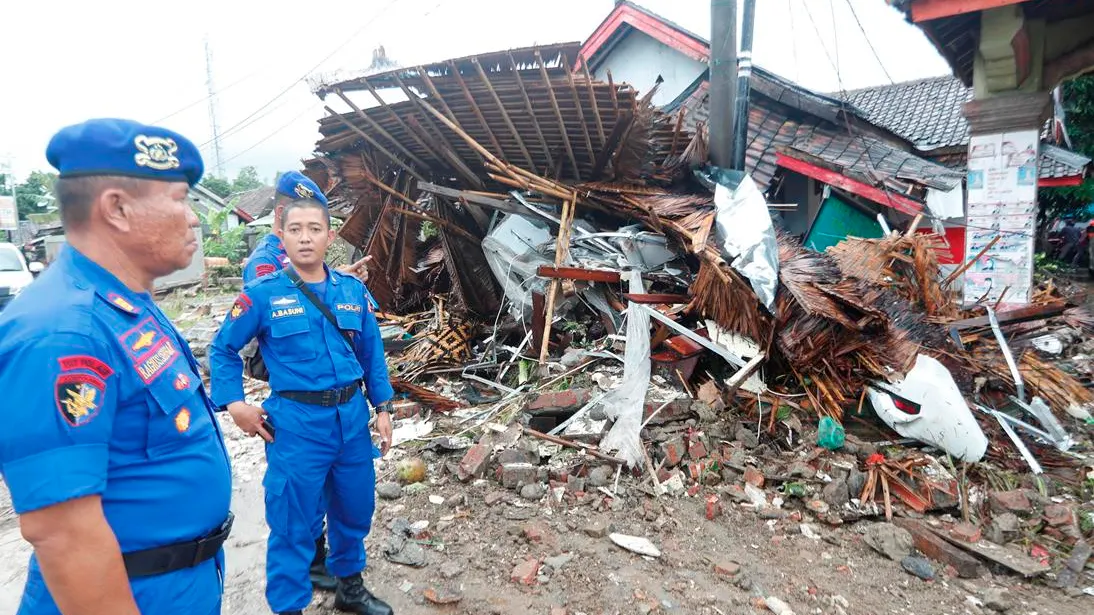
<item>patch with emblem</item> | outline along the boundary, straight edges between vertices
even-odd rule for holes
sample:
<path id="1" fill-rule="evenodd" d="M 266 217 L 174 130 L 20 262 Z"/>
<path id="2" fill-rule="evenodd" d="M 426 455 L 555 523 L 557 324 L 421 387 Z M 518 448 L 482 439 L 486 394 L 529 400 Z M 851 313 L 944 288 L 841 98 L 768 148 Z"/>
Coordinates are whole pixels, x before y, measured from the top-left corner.
<path id="1" fill-rule="evenodd" d="M 93 372 L 102 379 L 107 379 L 115 372 L 112 368 L 104 362 L 94 357 L 85 355 L 72 355 L 57 359 L 62 371 L 87 370 Z"/>
<path id="2" fill-rule="evenodd" d="M 162 374 L 165 369 L 176 361 L 180 354 L 175 344 L 164 332 L 160 325 L 150 316 L 120 337 L 121 341 L 125 348 L 127 354 L 145 385 L 150 383 Z"/>
<path id="3" fill-rule="evenodd" d="M 185 374 L 180 372 L 177 375 L 174 382 L 174 388 L 180 391 L 188 389 L 190 385 L 190 381 L 189 377 Z"/>
<path id="4" fill-rule="evenodd" d="M 189 430 L 191 422 L 191 416 L 190 411 L 184 407 L 175 415 L 174 422 L 175 426 L 178 432 L 183 433 L 187 432 Z"/>
<path id="5" fill-rule="evenodd" d="M 68 374 L 60 374 L 55 381 L 55 399 L 57 408 L 68 424 L 73 427 L 80 427 L 92 421 L 99 413 L 106 390 L 106 384 L 98 378 L 89 374 L 72 373 Z"/>
<path id="6" fill-rule="evenodd" d="M 277 308 L 282 308 L 299 304 L 299 299 L 294 296 L 278 296 L 271 298 L 271 305 Z"/>
<path id="7" fill-rule="evenodd" d="M 134 140 L 134 144 L 138 151 L 134 156 L 134 160 L 137 165 L 159 170 L 168 170 L 180 167 L 180 162 L 176 155 L 178 147 L 175 141 L 169 138 L 142 135 L 138 135 Z"/>
<path id="8" fill-rule="evenodd" d="M 345 303 L 337 303 L 334 308 L 339 311 L 358 313 L 362 313 L 362 308 L 359 304 Z"/>
<path id="9" fill-rule="evenodd" d="M 273 273 L 277 270 L 275 266 L 267 263 L 256 265 L 256 276 L 261 277 Z"/>
<path id="10" fill-rule="evenodd" d="M 229 313 L 229 317 L 234 320 L 238 318 L 250 308 L 252 304 L 251 300 L 244 294 L 240 294 L 234 303 Z"/>
<path id="11" fill-rule="evenodd" d="M 136 313 L 138 310 L 133 304 L 123 297 L 115 293 L 108 293 L 108 300 L 117 307 L 131 314 Z"/>
<path id="12" fill-rule="evenodd" d="M 302 198 L 314 198 L 315 192 L 311 189 L 300 183 L 297 183 L 294 189 L 295 193 Z"/>

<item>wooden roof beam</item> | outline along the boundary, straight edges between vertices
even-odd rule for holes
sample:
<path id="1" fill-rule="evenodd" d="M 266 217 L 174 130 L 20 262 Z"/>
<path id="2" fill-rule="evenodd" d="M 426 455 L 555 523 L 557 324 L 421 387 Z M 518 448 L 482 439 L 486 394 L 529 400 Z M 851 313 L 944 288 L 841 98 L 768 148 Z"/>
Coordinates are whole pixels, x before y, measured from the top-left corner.
<path id="1" fill-rule="evenodd" d="M 601 147 L 605 146 L 606 140 L 604 127 L 593 85 L 593 80 L 585 58 L 581 55 L 580 62 L 585 80 L 589 98 L 592 104 L 598 134 Z"/>
<path id="2" fill-rule="evenodd" d="M 520 71 L 514 57 L 510 53 L 508 57 L 527 111 L 539 140 L 543 152 L 547 160 L 549 169 L 555 166 L 554 160 L 539 123 L 533 106 L 527 92 L 523 79 L 520 74 Z"/>
<path id="3" fill-rule="evenodd" d="M 328 106 L 324 106 L 328 113 L 363 138 L 374 147 L 383 153 L 396 164 L 421 181 L 426 181 L 423 176 L 397 156 L 388 151 L 385 147 L 359 128 L 344 118 Z"/>
<path id="4" fill-rule="evenodd" d="M 536 167 L 531 155 L 521 137 L 506 109 L 493 87 L 488 77 L 476 58 L 472 62 L 479 76 L 492 98 L 510 132 L 515 140 L 531 171 L 536 172 Z"/>
<path id="5" fill-rule="evenodd" d="M 356 115 L 366 121 L 370 126 L 402 152 L 409 159 L 424 169 L 430 166 L 420 159 L 404 146 L 380 125 L 363 111 L 354 103 L 339 89 L 333 90 L 346 104 L 352 108 Z"/>
<path id="6" fill-rule="evenodd" d="M 556 98 L 540 52 L 536 49 L 535 56 L 538 62 L 543 82 L 555 113 L 561 135 L 566 148 L 567 155 L 573 169 L 575 179 L 581 180 L 580 173 L 572 147 L 566 129 L 564 120 Z"/>
<path id="7" fill-rule="evenodd" d="M 471 109 L 487 136 L 494 148 L 497 155 L 504 159 L 508 158 L 505 152 L 482 113 L 477 102 L 467 86 L 460 73 L 458 67 L 452 62 L 448 62 L 449 66 Z"/>
<path id="8" fill-rule="evenodd" d="M 592 159 L 595 150 L 590 136 L 585 118 L 584 111 L 572 73 L 569 69 L 568 59 L 563 55 L 563 65 L 567 66 L 566 76 L 572 95 L 586 145 L 588 157 Z"/>

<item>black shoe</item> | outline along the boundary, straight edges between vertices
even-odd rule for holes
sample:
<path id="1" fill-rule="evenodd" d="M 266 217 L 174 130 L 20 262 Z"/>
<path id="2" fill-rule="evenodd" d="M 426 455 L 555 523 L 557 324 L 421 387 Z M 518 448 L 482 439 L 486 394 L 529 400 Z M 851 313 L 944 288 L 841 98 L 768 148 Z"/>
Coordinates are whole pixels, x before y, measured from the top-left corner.
<path id="1" fill-rule="evenodd" d="M 336 579 L 327 571 L 325 563 L 327 553 L 325 536 L 322 533 L 316 541 L 316 545 L 315 554 L 309 570 L 309 574 L 312 585 L 316 589 L 324 591 L 335 591 L 337 584 Z"/>
<path id="2" fill-rule="evenodd" d="M 360 574 L 338 578 L 334 606 L 336 610 L 346 611 L 360 615 L 393 615 L 394 611 L 388 604 L 376 597 L 364 587 L 363 580 Z"/>

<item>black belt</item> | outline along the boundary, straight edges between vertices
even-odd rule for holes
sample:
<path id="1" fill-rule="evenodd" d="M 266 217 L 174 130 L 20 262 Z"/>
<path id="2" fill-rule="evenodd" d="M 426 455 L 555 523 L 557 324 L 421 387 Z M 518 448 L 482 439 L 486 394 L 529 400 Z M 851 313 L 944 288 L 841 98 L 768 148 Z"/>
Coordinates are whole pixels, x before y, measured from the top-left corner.
<path id="1" fill-rule="evenodd" d="M 158 575 L 196 566 L 201 563 L 214 557 L 220 550 L 230 533 L 235 516 L 231 513 L 218 529 L 206 536 L 196 540 L 122 554 L 129 577 L 144 577 Z"/>
<path id="2" fill-rule="evenodd" d="M 346 403 L 352 399 L 360 389 L 362 383 L 358 381 L 341 388 L 323 391 L 277 391 L 278 396 L 301 403 L 323 406 L 335 406 Z"/>

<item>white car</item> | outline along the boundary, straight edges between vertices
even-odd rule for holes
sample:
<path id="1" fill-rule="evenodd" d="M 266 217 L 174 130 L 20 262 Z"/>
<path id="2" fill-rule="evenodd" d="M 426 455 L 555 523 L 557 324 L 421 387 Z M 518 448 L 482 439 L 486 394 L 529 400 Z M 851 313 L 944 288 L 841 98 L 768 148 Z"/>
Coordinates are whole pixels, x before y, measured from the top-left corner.
<path id="1" fill-rule="evenodd" d="M 22 253 L 13 245 L 9 243 L 0 243 L 0 311 L 34 280 L 33 269 L 41 269 L 41 263 L 33 263 L 33 268 L 28 266 Z"/>

